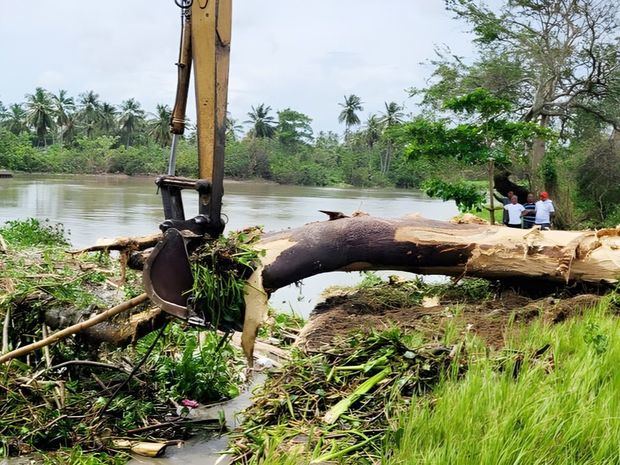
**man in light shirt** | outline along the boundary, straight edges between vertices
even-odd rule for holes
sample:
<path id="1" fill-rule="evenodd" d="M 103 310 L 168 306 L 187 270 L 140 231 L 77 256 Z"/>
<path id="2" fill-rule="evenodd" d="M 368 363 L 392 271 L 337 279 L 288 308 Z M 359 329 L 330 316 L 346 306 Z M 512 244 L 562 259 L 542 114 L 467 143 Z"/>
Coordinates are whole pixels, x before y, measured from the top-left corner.
<path id="1" fill-rule="evenodd" d="M 552 201 L 550 200 L 547 192 L 541 192 L 540 196 L 540 200 L 536 202 L 535 217 L 535 225 L 540 226 L 541 230 L 548 230 L 551 228 L 551 224 L 555 215 L 555 210 Z"/>
<path id="2" fill-rule="evenodd" d="M 504 210 L 508 213 L 508 221 L 506 225 L 511 228 L 521 228 L 522 217 L 522 213 L 525 209 L 518 201 L 518 196 L 513 195 L 510 200 L 510 204 L 504 206 Z"/>

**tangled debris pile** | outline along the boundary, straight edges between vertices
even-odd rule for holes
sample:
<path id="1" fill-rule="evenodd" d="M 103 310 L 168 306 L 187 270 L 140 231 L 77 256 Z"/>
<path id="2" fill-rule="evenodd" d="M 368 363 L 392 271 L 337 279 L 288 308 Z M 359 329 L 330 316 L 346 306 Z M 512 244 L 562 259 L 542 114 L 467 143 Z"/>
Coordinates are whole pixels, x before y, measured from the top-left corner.
<path id="1" fill-rule="evenodd" d="M 461 357 L 459 346 L 421 345 L 419 340 L 405 335 L 397 329 L 351 336 L 327 352 L 310 356 L 297 353 L 291 362 L 270 378 L 255 397 L 255 404 L 244 414 L 247 419 L 243 429 L 234 436 L 231 453 L 235 456 L 235 463 L 252 464 L 260 463 L 267 449 L 312 455 L 312 464 L 346 459 L 348 463 L 366 463 L 379 455 L 384 437 L 394 430 L 390 420 L 407 404 L 405 400 L 428 391 L 439 381 L 443 373 L 451 366 L 458 370 L 465 368 L 459 364 Z"/>
<path id="2" fill-rule="evenodd" d="M 114 451 L 140 448 L 143 453 L 156 455 L 170 442 L 184 439 L 197 428 L 220 429 L 220 420 L 203 421 L 188 417 L 188 406 L 236 397 L 240 385 L 241 359 L 237 351 L 215 333 L 189 329 L 177 323 L 171 323 L 164 329 L 152 333 L 153 316 L 160 317 L 159 310 L 142 305 L 129 314 L 116 316 L 110 321 L 13 360 L 0 366 L 0 457 L 33 453 L 80 445 L 79 455 L 88 451 Z M 85 320 L 99 311 L 142 293 L 139 276 L 130 270 L 122 271 L 117 261 L 102 253 L 69 256 L 63 228 L 31 219 L 9 223 L 0 229 L 3 245 L 0 254 L 0 314 L 3 353 L 41 339 L 55 326 L 61 327 Z M 145 323 L 140 331 L 135 330 L 141 322 Z M 155 446 L 145 446 L 144 440 Z"/>

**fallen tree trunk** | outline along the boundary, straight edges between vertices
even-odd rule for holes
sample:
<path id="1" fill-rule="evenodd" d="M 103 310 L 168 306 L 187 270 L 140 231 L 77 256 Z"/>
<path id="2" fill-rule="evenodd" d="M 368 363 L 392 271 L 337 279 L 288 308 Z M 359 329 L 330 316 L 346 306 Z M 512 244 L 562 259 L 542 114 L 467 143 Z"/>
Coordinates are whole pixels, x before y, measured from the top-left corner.
<path id="1" fill-rule="evenodd" d="M 250 359 L 257 332 L 267 314 L 267 301 L 270 293 L 287 285 L 317 274 L 334 271 L 399 270 L 423 274 L 440 274 L 459 277 L 468 276 L 495 279 L 531 279 L 549 282 L 617 283 L 620 279 L 620 229 L 608 229 L 597 231 L 541 231 L 537 228 L 525 230 L 478 224 L 463 224 L 425 219 L 414 215 L 399 219 L 383 219 L 364 215 L 353 217 L 342 215 L 331 215 L 332 221 L 311 223 L 295 229 L 264 235 L 255 247 L 266 251 L 260 266 L 249 278 L 246 287 L 246 306 L 242 342 L 245 353 Z M 136 239 L 125 238 L 107 244 L 107 248 L 127 251 L 128 247 L 134 250 L 149 247 L 158 236 Z M 141 260 L 136 260 L 137 267 L 141 265 Z"/>
<path id="2" fill-rule="evenodd" d="M 256 247 L 267 250 L 262 266 L 262 281 L 266 290 L 271 291 L 316 274 L 332 271 L 352 271 L 386 269 L 408 271 L 423 274 L 463 275 L 495 279 L 522 277 L 561 282 L 578 281 L 594 283 L 614 283 L 620 279 L 620 229 L 608 229 L 597 231 L 541 231 L 537 228 L 526 230 L 475 224 L 460 224 L 426 219 L 418 216 L 412 216 L 401 219 L 384 219 L 367 216 L 360 216 L 310 224 L 294 229 L 264 236 Z"/>
<path id="3" fill-rule="evenodd" d="M 250 356 L 257 331 L 267 313 L 267 295 L 279 288 L 317 274 L 333 271 L 400 270 L 423 274 L 439 274 L 453 276 L 468 276 L 495 279 L 531 278 L 544 281 L 558 282 L 617 283 L 620 279 L 620 229 L 609 229 L 597 231 L 541 231 L 537 228 L 528 230 L 476 224 L 460 224 L 425 219 L 419 216 L 411 216 L 400 219 L 384 219 L 366 216 L 307 224 L 298 228 L 264 236 L 255 248 L 266 250 L 261 265 L 250 278 L 246 287 L 246 311 L 242 341 L 246 355 Z"/>

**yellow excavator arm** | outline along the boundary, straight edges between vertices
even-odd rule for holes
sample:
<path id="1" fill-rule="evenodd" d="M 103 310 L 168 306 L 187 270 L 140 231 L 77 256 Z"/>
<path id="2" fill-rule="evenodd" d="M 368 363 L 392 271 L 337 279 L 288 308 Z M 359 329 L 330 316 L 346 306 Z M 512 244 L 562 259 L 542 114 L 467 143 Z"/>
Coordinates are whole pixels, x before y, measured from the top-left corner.
<path id="1" fill-rule="evenodd" d="M 167 174 L 157 178 L 156 182 L 162 194 L 165 220 L 160 226 L 165 236 L 149 256 L 144 268 L 144 283 L 148 296 L 165 311 L 186 320 L 198 319 L 188 308 L 188 294 L 193 282 L 188 255 L 197 242 L 205 236 L 214 238 L 220 235 L 224 228 L 221 212 L 223 185 L 230 47 L 232 22 L 232 0 L 174 0 L 182 8 L 183 16 L 179 57 L 177 93 L 170 124 L 173 137 Z M 176 146 L 185 129 L 185 115 L 192 69 L 194 74 L 196 105 L 196 123 L 200 180 L 176 177 Z M 182 189 L 193 189 L 198 192 L 199 204 L 199 216 L 186 220 L 181 195 Z"/>

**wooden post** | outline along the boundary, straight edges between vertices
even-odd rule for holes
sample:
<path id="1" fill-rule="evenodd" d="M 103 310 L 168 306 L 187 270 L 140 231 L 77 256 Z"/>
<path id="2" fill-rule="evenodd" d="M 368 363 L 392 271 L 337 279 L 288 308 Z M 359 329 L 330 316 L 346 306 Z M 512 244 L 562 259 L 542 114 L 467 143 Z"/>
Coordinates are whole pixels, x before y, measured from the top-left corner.
<path id="1" fill-rule="evenodd" d="M 489 156 L 489 165 L 488 169 L 489 181 L 490 208 L 490 221 L 491 225 L 495 225 L 495 218 L 494 195 L 494 158 Z"/>

